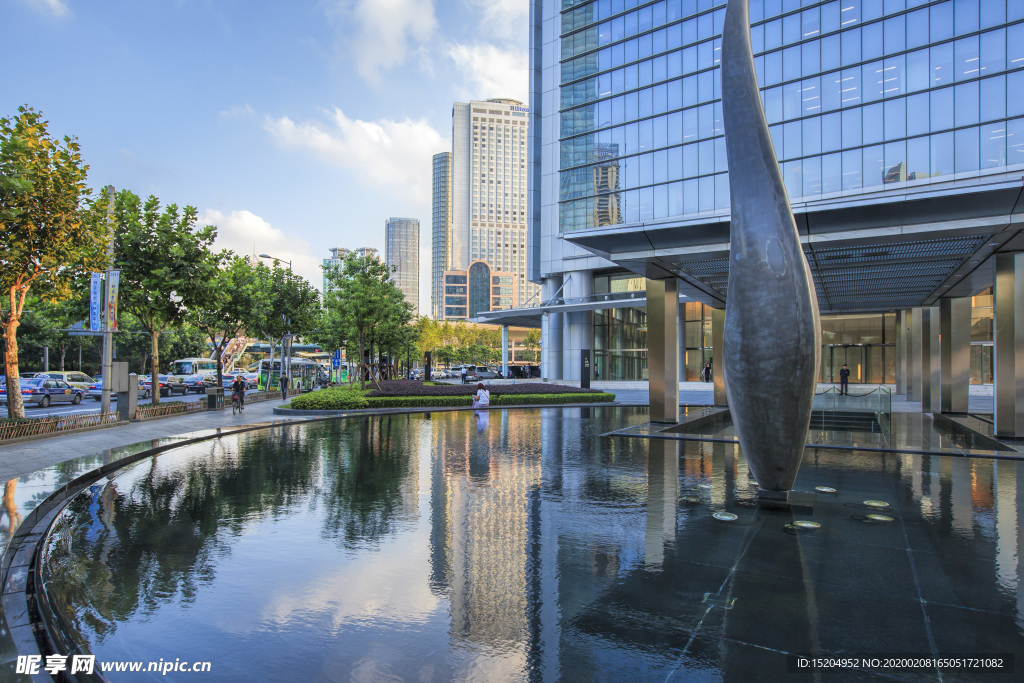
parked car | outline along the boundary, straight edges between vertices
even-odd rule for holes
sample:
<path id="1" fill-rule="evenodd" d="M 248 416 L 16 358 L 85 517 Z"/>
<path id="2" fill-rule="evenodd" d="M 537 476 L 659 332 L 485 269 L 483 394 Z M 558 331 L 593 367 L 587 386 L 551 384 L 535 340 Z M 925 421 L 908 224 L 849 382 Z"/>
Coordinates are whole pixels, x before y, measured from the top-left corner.
<path id="1" fill-rule="evenodd" d="M 495 379 L 498 375 L 492 370 L 484 366 L 468 365 L 463 367 L 467 369 L 466 382 L 475 382 L 487 379 Z M 461 367 L 458 371 L 461 378 Z"/>
<path id="2" fill-rule="evenodd" d="M 97 378 L 88 388 L 88 395 L 97 401 L 102 401 L 102 389 L 103 385 L 102 378 Z M 152 395 L 149 385 L 140 377 L 138 381 L 139 382 L 137 395 L 139 399 L 149 399 Z M 111 393 L 111 401 L 117 401 L 117 393 Z"/>
<path id="3" fill-rule="evenodd" d="M 189 390 L 182 380 L 182 378 L 171 375 L 161 374 L 157 376 L 157 385 L 161 396 L 170 396 L 174 394 L 186 395 Z M 146 385 L 152 387 L 152 383 L 150 380 Z"/>
<path id="4" fill-rule="evenodd" d="M 27 405 L 33 404 L 45 408 L 52 403 L 65 402 L 77 405 L 81 402 L 86 392 L 78 387 L 74 387 L 62 380 L 41 377 L 39 378 L 26 378 L 21 381 L 21 390 L 23 403 Z M 6 400 L 6 383 L 0 389 L 0 397 Z"/>
<path id="5" fill-rule="evenodd" d="M 256 389 L 258 386 L 259 374 L 255 372 L 248 372 L 244 375 L 249 389 Z"/>
<path id="6" fill-rule="evenodd" d="M 182 381 L 187 387 L 187 392 L 205 393 L 208 386 L 215 386 L 216 380 L 216 376 L 207 374 L 194 374 L 183 378 Z"/>
<path id="7" fill-rule="evenodd" d="M 48 371 L 36 373 L 31 377 L 38 378 L 45 378 L 61 380 L 66 382 L 72 386 L 88 391 L 89 386 L 95 381 L 94 378 L 77 371 Z"/>

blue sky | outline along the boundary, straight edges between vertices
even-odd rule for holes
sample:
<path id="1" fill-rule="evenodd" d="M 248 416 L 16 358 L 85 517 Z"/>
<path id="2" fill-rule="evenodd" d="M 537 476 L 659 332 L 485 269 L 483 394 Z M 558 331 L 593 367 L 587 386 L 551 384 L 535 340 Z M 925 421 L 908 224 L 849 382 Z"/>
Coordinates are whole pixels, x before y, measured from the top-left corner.
<path id="1" fill-rule="evenodd" d="M 44 112 L 53 135 L 78 137 L 93 189 L 109 184 L 198 209 L 203 222 L 218 225 L 221 245 L 243 253 L 266 253 L 295 260 L 295 269 L 320 286 L 319 264 L 330 246 L 383 248 L 384 221 L 390 216 L 410 216 L 421 220 L 421 312 L 428 309 L 431 155 L 451 148 L 451 103 L 493 97 L 527 97 L 528 0 L 158 0 L 0 0 L 8 63 L 0 78 L 0 115 L 13 116 L 24 103 Z"/>

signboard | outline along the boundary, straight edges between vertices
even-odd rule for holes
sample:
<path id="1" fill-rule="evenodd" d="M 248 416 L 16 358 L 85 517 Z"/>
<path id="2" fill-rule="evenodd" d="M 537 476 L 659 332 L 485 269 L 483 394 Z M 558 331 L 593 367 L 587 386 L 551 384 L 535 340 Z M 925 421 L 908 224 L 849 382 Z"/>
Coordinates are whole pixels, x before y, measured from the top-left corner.
<path id="1" fill-rule="evenodd" d="M 343 367 L 341 368 L 340 377 L 340 381 L 343 382 L 347 382 L 348 380 L 348 369 L 347 367 Z"/>
<path id="2" fill-rule="evenodd" d="M 90 293 L 90 330 L 97 333 L 100 329 L 100 315 L 102 308 L 102 292 L 101 275 L 98 271 L 91 274 Z"/>
<path id="3" fill-rule="evenodd" d="M 431 352 L 425 352 L 424 363 L 425 367 L 424 376 L 424 381 L 431 381 L 432 375 L 432 367 L 431 369 L 432 361 Z"/>
<path id="4" fill-rule="evenodd" d="M 590 388 L 591 384 L 591 352 L 589 349 L 581 350 L 581 388 Z"/>
<path id="5" fill-rule="evenodd" d="M 115 270 L 108 271 L 107 292 L 107 313 L 108 329 L 114 331 L 118 331 L 117 318 L 117 302 L 119 286 L 119 271 Z"/>

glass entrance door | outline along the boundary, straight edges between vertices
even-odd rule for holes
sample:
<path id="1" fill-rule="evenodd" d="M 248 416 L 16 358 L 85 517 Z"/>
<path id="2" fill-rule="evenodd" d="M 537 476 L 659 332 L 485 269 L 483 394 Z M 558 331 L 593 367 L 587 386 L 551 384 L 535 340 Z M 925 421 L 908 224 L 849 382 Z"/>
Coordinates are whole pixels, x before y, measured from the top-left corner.
<path id="1" fill-rule="evenodd" d="M 850 371 L 849 383 L 862 383 L 866 381 L 865 346 L 823 346 L 821 382 L 830 383 L 840 383 L 840 374 L 843 364 L 847 365 Z"/>

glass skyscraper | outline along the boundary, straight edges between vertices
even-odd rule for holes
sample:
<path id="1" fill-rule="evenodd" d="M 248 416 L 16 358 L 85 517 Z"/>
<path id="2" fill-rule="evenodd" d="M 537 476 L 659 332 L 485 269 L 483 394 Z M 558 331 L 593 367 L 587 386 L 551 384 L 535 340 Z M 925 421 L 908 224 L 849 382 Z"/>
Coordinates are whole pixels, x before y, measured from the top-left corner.
<path id="1" fill-rule="evenodd" d="M 867 381 L 899 382 L 906 355 L 900 350 L 918 310 L 938 309 L 942 301 L 992 297 L 996 259 L 1013 248 L 1024 170 L 1024 0 L 750 0 L 751 36 L 763 108 L 817 291 L 824 329 L 845 331 L 823 337 L 823 379 L 844 362 L 852 363 Z M 721 111 L 720 61 L 725 0 L 531 0 L 528 274 L 542 289 L 538 309 L 484 314 L 485 322 L 532 319 L 543 331 L 543 376 L 578 380 L 581 350 L 593 351 L 593 366 L 602 379 L 646 379 L 645 291 L 616 291 L 616 282 L 678 279 L 681 379 L 690 379 L 712 356 L 714 311 L 724 309 L 728 282 L 730 196 Z M 970 355 L 982 364 L 994 355 L 972 347 Z"/>
<path id="2" fill-rule="evenodd" d="M 444 272 L 452 267 L 451 259 L 452 199 L 452 155 L 449 151 L 433 155 L 432 182 L 432 232 L 431 253 L 432 257 L 431 282 L 431 317 L 436 320 L 443 319 L 445 293 Z"/>
<path id="3" fill-rule="evenodd" d="M 385 263 L 394 270 L 392 277 L 411 305 L 414 319 L 419 317 L 419 243 L 420 224 L 418 219 L 393 217 L 386 220 L 385 233 Z"/>

